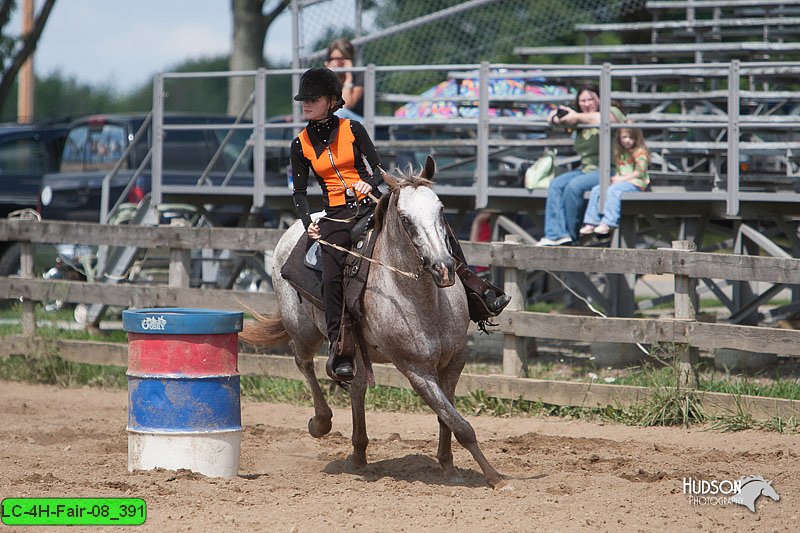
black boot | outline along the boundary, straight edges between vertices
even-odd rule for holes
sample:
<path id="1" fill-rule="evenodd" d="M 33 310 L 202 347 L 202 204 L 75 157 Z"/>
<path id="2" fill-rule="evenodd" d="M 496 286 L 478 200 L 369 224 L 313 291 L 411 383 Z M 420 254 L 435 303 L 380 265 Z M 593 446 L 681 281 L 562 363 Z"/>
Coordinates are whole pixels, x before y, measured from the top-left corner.
<path id="1" fill-rule="evenodd" d="M 511 296 L 504 294 L 498 294 L 491 290 L 484 293 L 484 300 L 489 311 L 496 315 L 500 314 L 504 308 L 508 305 L 511 300 Z"/>
<path id="2" fill-rule="evenodd" d="M 349 382 L 353 380 L 354 376 L 353 357 L 344 356 L 338 355 L 337 347 L 338 343 L 334 342 L 330 345 L 326 368 L 326 372 L 331 379 L 338 382 Z"/>
<path id="3" fill-rule="evenodd" d="M 480 278 L 463 263 L 459 263 L 456 272 L 465 288 L 468 297 L 470 316 L 471 320 L 479 323 L 491 317 L 495 317 L 507 306 L 511 299 L 511 296 L 505 294 L 502 290 L 483 279 Z"/>

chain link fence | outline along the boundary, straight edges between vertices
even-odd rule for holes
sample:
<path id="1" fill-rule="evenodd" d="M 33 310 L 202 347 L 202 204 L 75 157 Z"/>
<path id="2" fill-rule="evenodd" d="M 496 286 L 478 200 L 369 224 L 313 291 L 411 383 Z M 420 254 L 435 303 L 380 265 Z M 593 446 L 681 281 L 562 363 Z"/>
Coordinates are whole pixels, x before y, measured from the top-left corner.
<path id="1" fill-rule="evenodd" d="M 444 0 L 327 0 L 301 8 L 299 22 L 299 55 L 303 66 L 321 65 L 327 44 L 335 38 L 346 37 L 357 43 L 361 64 L 391 65 L 470 64 L 485 61 L 504 63 L 519 63 L 520 59 L 513 54 L 513 47 L 576 43 L 574 26 L 578 23 L 613 21 L 645 8 L 645 0 L 476 0 L 466 1 Z M 435 72 L 411 74 L 407 73 L 384 73 L 377 78 L 377 91 L 408 93 L 418 92 L 441 80 Z M 402 31 L 390 33 L 399 27 Z"/>

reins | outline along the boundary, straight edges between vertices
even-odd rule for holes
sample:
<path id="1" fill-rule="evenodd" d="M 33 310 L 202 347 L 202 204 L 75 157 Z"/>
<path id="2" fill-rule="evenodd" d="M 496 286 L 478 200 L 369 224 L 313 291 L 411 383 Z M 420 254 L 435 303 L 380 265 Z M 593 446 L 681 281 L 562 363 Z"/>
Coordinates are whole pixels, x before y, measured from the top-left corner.
<path id="1" fill-rule="evenodd" d="M 368 257 L 338 245 L 326 241 L 320 238 L 316 241 L 323 245 L 329 246 L 336 249 L 367 261 L 373 264 L 381 266 L 404 276 L 417 280 L 420 278 L 419 273 L 413 273 L 401 270 L 389 265 L 387 265 L 377 260 Z"/>
<path id="2" fill-rule="evenodd" d="M 390 265 L 385 264 L 378 260 L 376 260 L 358 253 L 320 238 L 316 240 L 322 245 L 328 246 L 351 255 L 367 261 L 371 263 L 388 269 L 392 271 L 415 280 L 418 280 L 420 276 L 418 272 L 422 270 L 422 264 L 419 265 L 419 271 L 415 273 L 404 271 Z M 357 208 L 356 212 L 353 216 L 346 219 L 336 219 L 328 217 L 319 217 L 331 221 L 347 223 L 355 219 L 358 215 L 360 206 L 357 202 Z M 380 200 L 371 193 L 367 193 L 367 197 L 371 199 L 377 205 Z M 387 173 L 381 169 L 380 170 L 385 174 Z"/>

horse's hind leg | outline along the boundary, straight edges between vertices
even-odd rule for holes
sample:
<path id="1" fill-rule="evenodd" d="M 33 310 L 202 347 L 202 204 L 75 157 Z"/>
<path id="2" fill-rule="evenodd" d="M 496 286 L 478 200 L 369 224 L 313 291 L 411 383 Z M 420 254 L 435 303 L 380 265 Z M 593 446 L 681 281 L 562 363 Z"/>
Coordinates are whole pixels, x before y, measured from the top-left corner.
<path id="1" fill-rule="evenodd" d="M 301 346 L 296 340 L 290 343 L 295 358 L 295 362 L 298 368 L 305 378 L 311 392 L 314 406 L 314 416 L 308 421 L 308 429 L 310 434 L 315 438 L 319 438 L 329 433 L 332 426 L 332 419 L 333 413 L 326 401 L 321 388 L 314 369 L 313 355 L 317 348 L 306 346 Z"/>
<path id="2" fill-rule="evenodd" d="M 489 485 L 494 488 L 504 488 L 507 484 L 486 458 L 480 448 L 473 428 L 456 410 L 432 375 L 426 376 L 415 373 L 411 371 L 405 371 L 406 375 L 414 389 L 436 413 L 440 421 L 444 423 L 455 435 L 459 443 L 470 452 L 480 467 Z"/>

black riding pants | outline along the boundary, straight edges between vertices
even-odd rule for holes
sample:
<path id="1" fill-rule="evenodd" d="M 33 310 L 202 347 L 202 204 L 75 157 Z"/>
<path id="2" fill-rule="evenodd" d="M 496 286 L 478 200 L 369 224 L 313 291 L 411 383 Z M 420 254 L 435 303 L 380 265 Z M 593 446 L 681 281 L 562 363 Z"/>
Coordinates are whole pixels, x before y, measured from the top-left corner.
<path id="1" fill-rule="evenodd" d="M 322 290 L 325 309 L 325 315 L 328 338 L 331 343 L 335 343 L 338 338 L 343 308 L 343 271 L 347 253 L 328 246 L 322 245 Z M 319 220 L 321 238 L 328 242 L 335 244 L 347 249 L 351 248 L 351 231 L 358 220 L 371 212 L 372 206 L 349 207 L 345 205 L 326 208 L 326 217 L 342 220 L 353 219 L 347 222 L 341 222 L 325 219 Z"/>

